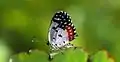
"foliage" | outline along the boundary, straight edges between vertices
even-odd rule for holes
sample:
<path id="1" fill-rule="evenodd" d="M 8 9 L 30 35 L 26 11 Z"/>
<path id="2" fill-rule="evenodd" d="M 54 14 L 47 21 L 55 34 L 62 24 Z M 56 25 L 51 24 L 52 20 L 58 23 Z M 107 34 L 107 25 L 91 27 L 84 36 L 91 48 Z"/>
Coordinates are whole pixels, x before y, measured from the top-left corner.
<path id="1" fill-rule="evenodd" d="M 25 53 L 25 52 L 14 55 L 11 57 L 12 61 L 13 62 L 87 62 L 88 60 L 88 54 L 87 52 L 80 48 L 75 48 L 77 49 L 73 48 L 69 48 L 71 49 L 68 49 L 62 53 L 60 53 L 53 58 L 53 60 L 49 61 L 48 56 L 48 54 L 42 51 L 37 50 L 33 50 L 30 54 Z M 89 57 L 90 58 L 90 62 L 114 62 L 114 59 L 110 57 L 108 57 L 108 55 L 107 51 L 102 50 L 93 55 L 90 56 L 92 57 Z"/>

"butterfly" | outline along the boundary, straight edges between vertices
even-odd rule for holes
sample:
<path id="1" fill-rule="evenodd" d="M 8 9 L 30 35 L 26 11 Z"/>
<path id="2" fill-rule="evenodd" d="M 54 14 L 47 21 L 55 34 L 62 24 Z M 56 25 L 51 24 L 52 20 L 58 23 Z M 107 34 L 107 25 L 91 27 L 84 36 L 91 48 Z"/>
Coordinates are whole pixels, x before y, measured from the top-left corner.
<path id="1" fill-rule="evenodd" d="M 73 43 L 72 45 L 70 42 L 75 39 L 78 35 L 76 32 L 76 29 L 72 22 L 70 15 L 68 14 L 64 11 L 59 11 L 55 13 L 51 21 L 48 33 L 48 45 L 49 45 L 51 50 L 54 51 L 62 51 L 64 49 L 68 48 L 73 47 Z"/>

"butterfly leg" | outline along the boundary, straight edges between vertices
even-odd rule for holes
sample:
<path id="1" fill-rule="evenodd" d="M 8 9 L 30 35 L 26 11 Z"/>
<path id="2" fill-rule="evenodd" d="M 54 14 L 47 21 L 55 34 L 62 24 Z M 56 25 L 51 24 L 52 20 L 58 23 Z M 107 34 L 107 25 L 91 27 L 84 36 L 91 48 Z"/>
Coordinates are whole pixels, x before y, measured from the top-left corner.
<path id="1" fill-rule="evenodd" d="M 63 54 L 64 54 L 63 51 L 63 49 L 61 48 L 59 48 L 60 53 Z"/>
<path id="2" fill-rule="evenodd" d="M 65 44 L 65 48 L 72 48 L 73 47 L 75 49 L 79 48 L 70 43 L 69 42 L 66 46 Z"/>
<path id="3" fill-rule="evenodd" d="M 70 43 L 67 44 L 63 47 L 68 48 L 74 47 L 74 45 Z"/>
<path id="4" fill-rule="evenodd" d="M 49 61 L 53 60 L 53 59 L 55 55 L 59 54 L 59 52 L 52 52 L 52 50 L 49 54 Z"/>
<path id="5" fill-rule="evenodd" d="M 49 61 L 50 61 L 54 58 L 49 54 L 49 58 L 48 56 Z"/>
<path id="6" fill-rule="evenodd" d="M 60 53 L 64 55 L 64 53 L 62 52 Z"/>

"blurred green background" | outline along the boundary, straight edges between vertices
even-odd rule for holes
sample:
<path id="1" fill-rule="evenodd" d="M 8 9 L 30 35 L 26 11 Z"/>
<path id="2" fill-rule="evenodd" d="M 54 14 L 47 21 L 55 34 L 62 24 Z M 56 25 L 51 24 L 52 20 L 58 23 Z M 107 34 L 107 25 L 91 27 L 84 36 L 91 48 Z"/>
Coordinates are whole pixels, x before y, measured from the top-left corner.
<path id="1" fill-rule="evenodd" d="M 71 15 L 73 22 L 74 25 L 76 26 L 79 37 L 74 40 L 73 42 L 76 46 L 80 46 L 86 49 L 91 54 L 101 49 L 104 49 L 108 51 L 114 58 L 116 62 L 120 62 L 120 58 L 119 60 L 120 54 L 120 10 L 120 1 L 118 0 L 0 0 L 0 55 L 0 60 L 3 60 L 3 62 L 4 62 L 3 55 L 4 57 L 4 58 L 8 58 L 8 56 L 14 53 L 25 52 L 29 50 L 30 49 L 38 49 L 41 51 L 47 52 L 50 50 L 49 49 L 46 45 L 48 28 L 52 17 L 56 11 L 63 10 L 67 12 Z M 33 36 L 35 36 L 38 42 L 31 42 L 31 40 Z"/>

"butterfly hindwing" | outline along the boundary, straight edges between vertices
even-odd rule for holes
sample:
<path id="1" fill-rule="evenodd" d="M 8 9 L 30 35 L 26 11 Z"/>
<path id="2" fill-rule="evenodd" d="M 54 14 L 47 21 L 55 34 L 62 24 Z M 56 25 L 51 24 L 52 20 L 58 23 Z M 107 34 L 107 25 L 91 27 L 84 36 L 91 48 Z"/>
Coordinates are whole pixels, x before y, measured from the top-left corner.
<path id="1" fill-rule="evenodd" d="M 55 26 L 56 22 L 53 22 L 50 28 L 49 35 L 49 39 L 50 41 L 49 42 L 52 46 L 53 48 L 57 49 L 57 46 L 59 48 L 63 46 L 70 41 L 68 39 L 67 32 L 66 31 L 59 27 L 57 27 Z"/>

